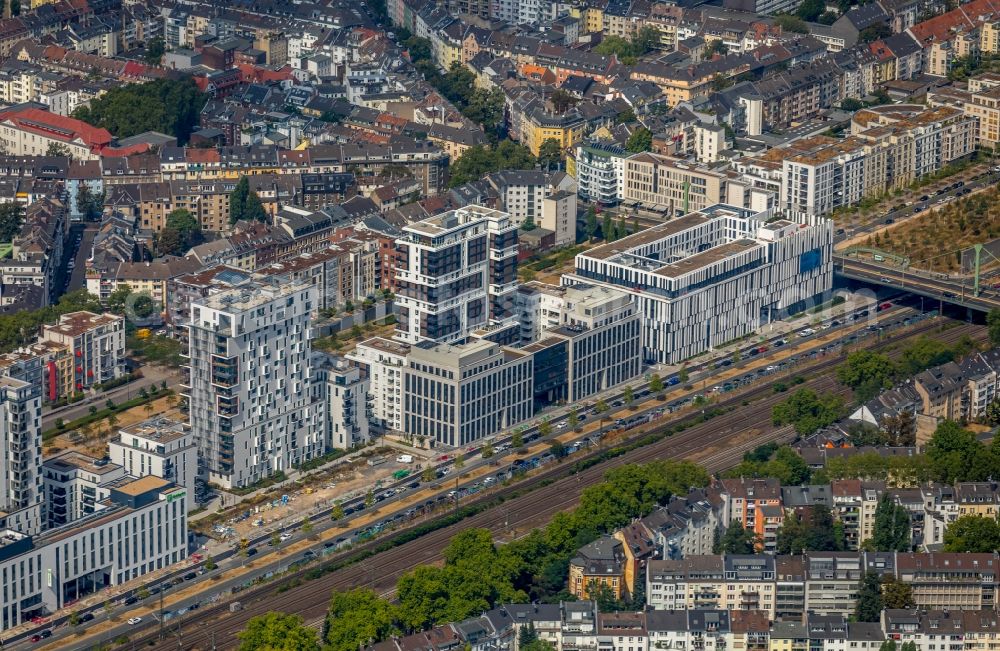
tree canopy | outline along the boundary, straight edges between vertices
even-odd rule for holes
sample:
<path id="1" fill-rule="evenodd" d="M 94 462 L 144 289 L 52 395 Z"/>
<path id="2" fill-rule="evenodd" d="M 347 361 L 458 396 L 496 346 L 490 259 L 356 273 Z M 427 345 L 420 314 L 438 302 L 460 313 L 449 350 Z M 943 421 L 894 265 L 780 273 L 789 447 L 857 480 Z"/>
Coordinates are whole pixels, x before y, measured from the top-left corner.
<path id="1" fill-rule="evenodd" d="M 652 133 L 644 127 L 639 127 L 630 135 L 626 142 L 626 150 L 633 153 L 638 153 L 650 151 L 652 147 Z"/>
<path id="2" fill-rule="evenodd" d="M 836 369 L 837 377 L 840 382 L 854 390 L 856 399 L 860 402 L 865 402 L 878 394 L 880 390 L 890 388 L 897 373 L 897 369 L 894 363 L 885 355 L 867 350 L 859 350 L 849 354 L 845 362 Z"/>
<path id="3" fill-rule="evenodd" d="M 482 179 L 485 175 L 495 171 L 511 169 L 516 170 L 534 169 L 537 161 L 528 148 L 513 141 L 505 139 L 494 145 L 479 145 L 468 148 L 450 167 L 449 187 L 456 187 L 472 181 Z"/>
<path id="4" fill-rule="evenodd" d="M 229 220 L 232 225 L 241 220 L 267 222 L 268 216 L 259 197 L 256 192 L 249 189 L 249 182 L 247 176 L 242 176 L 230 195 L 230 213 Z"/>
<path id="5" fill-rule="evenodd" d="M 1000 524 L 996 519 L 980 515 L 965 515 L 958 518 L 946 528 L 943 539 L 945 552 L 965 552 L 990 553 L 1000 550 Z"/>
<path id="6" fill-rule="evenodd" d="M 835 520 L 829 507 L 823 504 L 817 504 L 810 507 L 808 514 L 804 519 L 795 511 L 786 516 L 777 534 L 776 546 L 779 554 L 796 554 L 806 551 L 843 551 L 845 547 L 843 524 Z"/>
<path id="7" fill-rule="evenodd" d="M 160 79 L 150 82 L 113 87 L 104 94 L 93 99 L 88 104 L 77 109 L 72 116 L 95 126 L 105 128 L 117 138 L 129 137 L 148 131 L 157 131 L 176 137 L 180 145 L 186 143 L 199 118 L 208 97 L 198 89 L 193 80 L 187 78 L 182 80 Z"/>
<path id="8" fill-rule="evenodd" d="M 606 56 L 615 55 L 624 65 L 633 65 L 639 57 L 651 51 L 660 41 L 660 34 L 656 29 L 650 26 L 645 26 L 639 30 L 633 38 L 628 40 L 618 36 L 606 36 L 592 51 Z"/>
<path id="9" fill-rule="evenodd" d="M 911 520 L 908 512 L 905 507 L 898 505 L 888 493 L 884 493 L 876 508 L 872 537 L 865 543 L 865 547 L 873 551 L 890 552 L 902 552 L 911 550 Z"/>
<path id="10" fill-rule="evenodd" d="M 201 225 L 195 217 L 187 209 L 176 209 L 167 215 L 165 227 L 158 233 L 157 247 L 160 254 L 181 255 L 204 240 Z"/>
<path id="11" fill-rule="evenodd" d="M 583 492 L 577 509 L 558 513 L 548 525 L 505 545 L 496 546 L 488 530 L 468 529 L 455 536 L 444 551 L 444 566 L 419 566 L 402 576 L 397 584 L 396 597 L 398 606 L 382 599 L 369 590 L 356 590 L 335 594 L 327 616 L 324 640 L 331 651 L 353 651 L 361 645 L 382 640 L 391 634 L 417 631 L 447 621 L 460 620 L 508 600 L 538 600 L 562 597 L 566 584 L 568 562 L 579 547 L 651 511 L 677 493 L 683 493 L 693 486 L 705 486 L 709 479 L 705 470 L 690 462 L 656 461 L 645 465 L 627 465 L 608 471 L 603 482 L 589 487 Z M 520 644 L 527 645 L 538 639 L 527 635 Z M 607 601 L 608 595 L 595 594 L 595 598 Z M 640 607 L 634 602 L 622 606 Z"/>
<path id="12" fill-rule="evenodd" d="M 239 651 L 319 651 L 320 647 L 315 630 L 304 625 L 302 617 L 295 615 L 271 612 L 250 619 L 244 629 L 237 634 L 240 641 Z"/>
<path id="13" fill-rule="evenodd" d="M 24 206 L 18 202 L 14 201 L 0 204 L 0 242 L 10 243 L 19 233 L 24 221 Z"/>
<path id="14" fill-rule="evenodd" d="M 76 311 L 85 310 L 100 313 L 103 309 L 97 298 L 81 289 L 62 295 L 56 304 L 34 310 L 24 310 L 0 316 L 0 352 L 8 352 L 35 340 L 43 323 L 54 323 L 63 314 Z"/>
<path id="15" fill-rule="evenodd" d="M 813 390 L 801 388 L 784 401 L 775 405 L 772 410 L 772 418 L 774 425 L 779 425 L 792 424 L 800 435 L 810 434 L 821 428 L 836 422 L 840 417 L 843 410 L 843 400 L 835 394 L 831 393 L 817 394 Z"/>

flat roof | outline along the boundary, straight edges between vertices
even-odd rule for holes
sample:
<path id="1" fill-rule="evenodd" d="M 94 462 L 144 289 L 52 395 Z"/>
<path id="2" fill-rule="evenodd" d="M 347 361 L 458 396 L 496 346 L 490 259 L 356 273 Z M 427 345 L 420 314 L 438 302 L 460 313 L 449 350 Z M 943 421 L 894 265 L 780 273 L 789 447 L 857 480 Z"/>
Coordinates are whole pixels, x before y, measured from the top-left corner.
<path id="1" fill-rule="evenodd" d="M 666 277 L 675 278 L 692 272 L 715 263 L 726 258 L 762 245 L 754 240 L 746 239 L 740 239 L 720 245 L 657 269 L 654 273 Z"/>
<path id="2" fill-rule="evenodd" d="M 42 466 L 65 472 L 73 468 L 77 468 L 101 475 L 121 469 L 121 465 L 110 463 L 98 463 L 100 460 L 90 456 L 74 450 L 70 450 L 44 461 Z"/>
<path id="3" fill-rule="evenodd" d="M 172 482 L 153 475 L 148 475 L 115 488 L 119 491 L 127 495 L 136 496 L 141 495 L 154 490 L 161 490 L 172 485 Z"/>
<path id="4" fill-rule="evenodd" d="M 360 342 L 356 346 L 364 346 L 392 354 L 403 356 L 409 354 L 411 348 L 409 344 L 381 337 L 374 337 Z"/>
<path id="5" fill-rule="evenodd" d="M 667 222 L 650 227 L 611 243 L 603 245 L 582 253 L 585 256 L 600 259 L 606 259 L 623 253 L 627 253 L 636 248 L 656 241 L 677 233 L 708 222 L 711 218 L 700 212 L 693 212 Z"/>
<path id="6" fill-rule="evenodd" d="M 140 437 L 151 440 L 164 443 L 176 440 L 188 434 L 183 422 L 162 416 L 157 416 L 129 426 L 120 428 L 120 434 Z"/>

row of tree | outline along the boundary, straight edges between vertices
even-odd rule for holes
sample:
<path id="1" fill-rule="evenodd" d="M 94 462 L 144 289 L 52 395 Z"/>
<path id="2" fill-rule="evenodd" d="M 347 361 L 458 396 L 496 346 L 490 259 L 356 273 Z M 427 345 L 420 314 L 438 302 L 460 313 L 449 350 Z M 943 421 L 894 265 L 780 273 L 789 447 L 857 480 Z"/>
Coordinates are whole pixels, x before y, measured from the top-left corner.
<path id="1" fill-rule="evenodd" d="M 854 390 L 855 398 L 860 402 L 865 402 L 903 378 L 911 377 L 929 368 L 949 362 L 962 357 L 975 350 L 975 343 L 970 337 L 964 337 L 954 345 L 950 346 L 936 339 L 924 336 L 904 349 L 900 363 L 896 363 L 886 355 L 868 350 L 860 350 L 850 353 L 844 363 L 837 368 L 837 377 L 840 382 Z M 1000 312 L 996 318 L 997 337 L 1000 338 Z"/>
<path id="2" fill-rule="evenodd" d="M 494 145 L 479 145 L 468 148 L 450 167 L 449 187 L 456 187 L 472 181 L 479 180 L 489 173 L 501 170 L 526 170 L 536 168 L 537 161 L 528 148 L 505 138 Z"/>
<path id="3" fill-rule="evenodd" d="M 381 599 L 369 589 L 359 589 L 337 593 L 333 597 L 321 640 L 333 651 L 354 651 L 361 644 L 384 639 L 391 634 L 418 631 L 442 622 L 462 620 L 505 601 L 554 599 L 565 596 L 568 563 L 576 550 L 600 536 L 650 512 L 675 494 L 684 493 L 691 487 L 707 485 L 709 477 L 703 469 L 688 462 L 659 461 L 644 465 L 629 465 L 609 471 L 602 482 L 585 489 L 576 510 L 557 514 L 549 525 L 498 549 L 487 530 L 471 529 L 456 535 L 445 550 L 443 566 L 420 566 L 401 577 L 397 585 L 396 603 Z M 607 607 L 641 607 L 640 603 L 618 604 L 605 590 L 596 590 L 591 596 Z"/>

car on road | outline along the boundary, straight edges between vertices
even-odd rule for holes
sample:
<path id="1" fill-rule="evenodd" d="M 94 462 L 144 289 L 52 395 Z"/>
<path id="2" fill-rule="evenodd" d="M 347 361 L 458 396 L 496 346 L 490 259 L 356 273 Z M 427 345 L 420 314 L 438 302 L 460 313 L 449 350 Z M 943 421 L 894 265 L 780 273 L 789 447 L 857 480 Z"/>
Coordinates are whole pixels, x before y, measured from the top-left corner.
<path id="1" fill-rule="evenodd" d="M 930 198 L 928 195 L 924 195 L 920 197 L 919 201 L 923 202 L 927 202 Z"/>
<path id="2" fill-rule="evenodd" d="M 894 305 L 890 302 L 884 302 L 878 306 L 878 310 L 881 311 L 889 309 Z"/>
<path id="3" fill-rule="evenodd" d="M 36 643 L 51 636 L 51 630 L 46 630 L 32 636 L 29 640 L 33 643 Z"/>
<path id="4" fill-rule="evenodd" d="M 258 550 L 255 548 L 248 548 L 246 551 L 246 556 L 249 557 L 257 554 Z"/>
<path id="5" fill-rule="evenodd" d="M 94 617 L 93 613 L 85 613 L 79 616 L 79 622 L 82 623 L 88 622 L 93 620 L 95 618 Z"/>
<path id="6" fill-rule="evenodd" d="M 198 575 L 194 572 L 190 572 L 186 574 L 185 574 L 183 578 L 183 580 L 187 581 L 194 580 L 197 576 Z"/>
<path id="7" fill-rule="evenodd" d="M 142 618 L 140 617 L 132 617 L 127 620 L 127 623 L 132 626 L 140 624 L 142 622 Z"/>
<path id="8" fill-rule="evenodd" d="M 132 605 L 139 602 L 139 598 L 134 595 L 127 597 L 123 599 L 121 603 L 126 606 Z"/>
<path id="9" fill-rule="evenodd" d="M 922 211 L 924 207 L 920 206 L 916 206 L 912 209 L 914 213 L 918 213 Z"/>

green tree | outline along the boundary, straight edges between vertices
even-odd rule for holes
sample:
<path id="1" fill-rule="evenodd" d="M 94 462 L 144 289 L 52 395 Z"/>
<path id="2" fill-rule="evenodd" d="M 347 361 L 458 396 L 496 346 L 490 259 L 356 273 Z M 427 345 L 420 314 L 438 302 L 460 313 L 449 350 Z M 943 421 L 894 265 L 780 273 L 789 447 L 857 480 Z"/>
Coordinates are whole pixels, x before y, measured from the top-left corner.
<path id="1" fill-rule="evenodd" d="M 981 515 L 965 515 L 958 518 L 947 527 L 944 534 L 944 550 L 948 552 L 966 552 L 991 553 L 1000 550 L 1000 525 L 995 518 L 986 517 Z"/>
<path id="2" fill-rule="evenodd" d="M 994 398 L 987 406 L 985 412 L 985 420 L 992 426 L 1000 425 L 1000 398 Z"/>
<path id="3" fill-rule="evenodd" d="M 248 196 L 245 204 L 243 218 L 250 221 L 255 221 L 265 223 L 268 221 L 268 215 L 261 201 L 259 196 L 255 191 L 251 191 Z"/>
<path id="4" fill-rule="evenodd" d="M 664 382 L 660 375 L 656 373 L 651 375 L 649 385 L 650 392 L 655 394 L 659 394 L 663 392 L 665 388 Z"/>
<path id="5" fill-rule="evenodd" d="M 912 376 L 926 369 L 946 363 L 954 360 L 954 353 L 944 342 L 925 336 L 923 336 L 903 351 L 902 370 L 905 375 Z"/>
<path id="6" fill-rule="evenodd" d="M 304 624 L 300 616 L 281 613 L 269 613 L 250 618 L 245 628 L 235 635 L 240 639 L 239 651 L 319 651 L 320 646 L 316 636 L 316 631 Z"/>
<path id="7" fill-rule="evenodd" d="M 859 32 L 858 38 L 858 42 L 862 44 L 867 44 L 891 35 L 891 31 L 888 26 L 888 24 L 880 22 L 865 28 Z"/>
<path id="8" fill-rule="evenodd" d="M 248 196 L 250 192 L 249 187 L 249 182 L 247 176 L 241 176 L 233 190 L 230 194 L 229 200 L 230 214 L 229 220 L 232 225 L 238 221 L 243 220 Z"/>
<path id="9" fill-rule="evenodd" d="M 556 112 L 563 113 L 577 104 L 579 100 L 574 96 L 562 89 L 557 89 L 550 95 L 549 100 L 552 104 Z"/>
<path id="10" fill-rule="evenodd" d="M 156 66 L 160 65 L 163 56 L 166 50 L 164 39 L 158 36 L 151 39 L 146 45 L 146 51 L 144 56 L 144 60 L 147 64 Z"/>
<path id="11" fill-rule="evenodd" d="M 310 518 L 306 516 L 302 518 L 300 525 L 300 530 L 308 536 L 312 534 L 314 530 L 314 525 Z"/>
<path id="12" fill-rule="evenodd" d="M 836 422 L 840 416 L 843 409 L 843 403 L 840 397 L 832 393 L 826 393 L 820 396 L 810 389 L 803 388 L 797 391 L 784 401 L 775 405 L 772 410 L 772 418 L 774 425 L 779 425 L 792 424 L 800 435 L 810 434 L 821 428 Z"/>
<path id="13" fill-rule="evenodd" d="M 195 217 L 186 209 L 174 209 L 167 217 L 165 225 L 158 235 L 157 242 L 157 249 L 160 254 L 175 255 L 184 255 L 189 249 L 204 241 L 201 226 Z"/>
<path id="14" fill-rule="evenodd" d="M 872 538 L 866 542 L 866 548 L 876 551 L 887 552 L 900 552 L 911 551 L 911 520 L 908 512 L 905 507 L 896 503 L 894 499 L 888 493 L 884 493 L 876 508 Z"/>
<path id="15" fill-rule="evenodd" d="M 569 427 L 575 431 L 578 430 L 580 423 L 580 418 L 577 412 L 576 407 L 570 410 L 568 417 L 568 423 Z"/>
<path id="16" fill-rule="evenodd" d="M 511 437 L 511 444 L 512 448 L 516 449 L 520 448 L 524 446 L 524 439 L 523 434 L 519 431 L 514 431 Z"/>
<path id="17" fill-rule="evenodd" d="M 432 60 L 433 55 L 432 48 L 432 44 L 429 39 L 412 36 L 404 41 L 403 45 L 406 49 L 411 62 L 415 63 L 424 60 Z"/>
<path id="18" fill-rule="evenodd" d="M 79 625 L 80 621 L 80 614 L 76 611 L 74 611 L 69 614 L 68 622 L 70 626 L 75 627 Z"/>
<path id="19" fill-rule="evenodd" d="M 9 202 L 0 204 L 0 242 L 10 243 L 15 236 L 19 234 L 24 220 L 24 209 L 23 205 L 17 202 Z"/>
<path id="20" fill-rule="evenodd" d="M 986 453 L 972 432 L 963 428 L 956 422 L 948 420 L 940 423 L 926 446 L 926 454 L 932 469 L 938 480 L 948 483 L 967 480 L 969 471 L 973 466 L 977 457 Z"/>
<path id="21" fill-rule="evenodd" d="M 841 101 L 840 106 L 842 110 L 854 112 L 860 110 L 864 107 L 864 103 L 857 99 L 853 98 L 846 98 Z"/>
<path id="22" fill-rule="evenodd" d="M 456 470 L 462 470 L 465 464 L 464 461 L 464 456 L 461 454 L 457 454 L 454 459 L 453 466 Z"/>
<path id="23" fill-rule="evenodd" d="M 882 423 L 882 430 L 886 443 L 893 446 L 912 446 L 915 444 L 916 432 L 916 423 L 914 415 L 909 411 L 904 410 L 896 414 L 884 417 Z"/>
<path id="24" fill-rule="evenodd" d="M 550 444 L 549 449 L 549 453 L 556 459 L 561 459 L 566 456 L 567 452 L 566 446 L 562 442 L 558 440 L 553 440 Z"/>
<path id="25" fill-rule="evenodd" d="M 994 347 L 1000 346 L 1000 308 L 992 308 L 989 312 L 986 320 L 989 339 L 991 343 Z"/>
<path id="26" fill-rule="evenodd" d="M 878 622 L 884 607 L 881 591 L 880 578 L 877 572 L 866 572 L 863 576 L 859 586 L 855 610 L 855 617 L 858 622 Z"/>
<path id="27" fill-rule="evenodd" d="M 65 145 L 55 142 L 50 142 L 46 150 L 46 156 L 59 157 L 70 157 L 71 155 L 69 148 Z"/>
<path id="28" fill-rule="evenodd" d="M 752 531 L 744 528 L 739 522 L 734 520 L 726 529 L 719 541 L 717 553 L 730 554 L 755 554 L 757 539 Z"/>
<path id="29" fill-rule="evenodd" d="M 339 499 L 334 505 L 331 510 L 331 520 L 336 521 L 344 520 L 343 519 L 345 516 L 345 510 Z"/>
<path id="30" fill-rule="evenodd" d="M 774 16 L 774 23 L 780 27 L 783 31 L 796 33 L 807 34 L 809 31 L 808 27 L 802 19 L 796 16 L 785 14 Z"/>
<path id="31" fill-rule="evenodd" d="M 364 504 L 366 508 L 370 508 L 375 502 L 374 493 L 373 489 L 369 489 L 365 496 Z"/>
<path id="32" fill-rule="evenodd" d="M 559 167 L 562 160 L 562 147 L 559 141 L 554 138 L 549 138 L 543 141 L 539 149 L 538 163 L 548 170 Z"/>
<path id="33" fill-rule="evenodd" d="M 644 127 L 639 127 L 631 134 L 626 142 L 626 150 L 632 153 L 638 153 L 650 151 L 652 147 L 652 133 Z"/>
<path id="34" fill-rule="evenodd" d="M 105 192 L 94 193 L 87 182 L 81 182 L 78 187 L 76 201 L 76 206 L 77 210 L 82 216 L 85 221 L 94 221 L 99 219 L 102 213 L 105 200 Z"/>
<path id="35" fill-rule="evenodd" d="M 397 609 L 387 601 L 380 598 L 373 590 L 365 588 L 356 588 L 346 592 L 335 592 L 332 597 L 325 624 L 325 642 L 329 651 L 356 651 L 366 645 L 376 643 L 383 640 L 396 631 Z"/>
<path id="36" fill-rule="evenodd" d="M 548 436 L 553 432 L 552 426 L 547 417 L 539 423 L 538 428 L 539 435 L 544 438 Z"/>
<path id="37" fill-rule="evenodd" d="M 635 399 L 634 389 L 630 386 L 626 386 L 623 391 L 623 399 L 626 405 L 631 406 Z"/>
<path id="38" fill-rule="evenodd" d="M 482 179 L 485 175 L 503 169 L 522 170 L 535 169 L 537 161 L 529 149 L 510 140 L 503 140 L 494 146 L 478 145 L 466 149 L 462 154 L 450 167 L 449 187 L 456 187 L 472 181 Z"/>
<path id="39" fill-rule="evenodd" d="M 882 581 L 882 585 L 881 589 L 884 607 L 888 609 L 911 609 L 916 607 L 911 585 L 904 581 L 898 579 L 892 575 L 887 575 Z"/>
<path id="40" fill-rule="evenodd" d="M 849 354 L 844 364 L 840 365 L 836 371 L 838 380 L 855 391 L 855 396 L 859 402 L 865 402 L 873 397 L 882 389 L 891 387 L 897 372 L 895 365 L 887 356 L 867 350 L 859 350 Z"/>
<path id="41" fill-rule="evenodd" d="M 586 214 L 585 230 L 588 240 L 593 241 L 596 235 L 598 228 L 598 223 L 596 214 L 596 210 L 593 204 L 590 204 L 587 209 Z"/>
<path id="42" fill-rule="evenodd" d="M 798 17 L 807 22 L 816 22 L 820 15 L 825 12 L 825 2 L 822 0 L 804 0 L 794 12 Z"/>
<path id="43" fill-rule="evenodd" d="M 879 651 L 897 651 L 897 646 L 895 640 L 890 639 L 883 641 L 880 646 Z"/>
<path id="44" fill-rule="evenodd" d="M 614 241 L 615 237 L 615 230 L 611 213 L 605 211 L 601 229 L 602 237 L 609 242 Z"/>
<path id="45" fill-rule="evenodd" d="M 678 379 L 681 384 L 687 384 L 690 378 L 688 370 L 686 366 L 682 366 L 678 372 Z"/>
<path id="46" fill-rule="evenodd" d="M 198 124 L 201 111 L 209 97 L 200 91 L 191 77 L 177 79 L 166 78 L 144 83 L 115 86 L 74 111 L 73 116 L 94 126 L 104 128 L 119 138 L 129 137 L 148 131 L 157 131 L 177 137 L 179 144 L 185 145 L 194 126 Z"/>
<path id="47" fill-rule="evenodd" d="M 484 444 L 481 450 L 481 457 L 484 459 L 488 459 L 495 455 L 495 451 L 494 446 L 488 442 Z"/>

